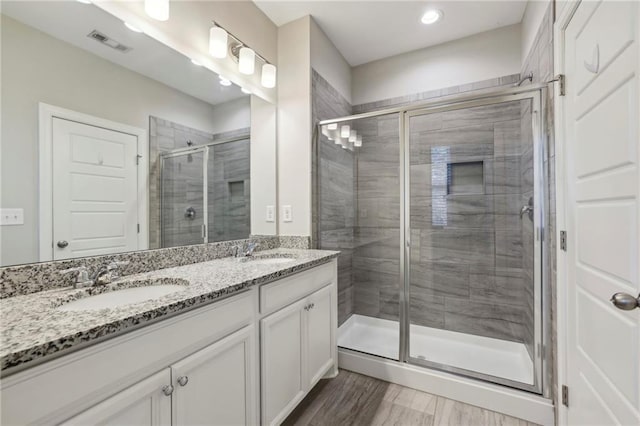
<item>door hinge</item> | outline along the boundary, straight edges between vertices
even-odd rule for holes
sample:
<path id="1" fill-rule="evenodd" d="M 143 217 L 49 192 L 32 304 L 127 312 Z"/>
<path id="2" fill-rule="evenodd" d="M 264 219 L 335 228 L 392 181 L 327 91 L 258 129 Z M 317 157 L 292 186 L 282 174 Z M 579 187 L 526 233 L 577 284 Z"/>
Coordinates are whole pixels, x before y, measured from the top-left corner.
<path id="1" fill-rule="evenodd" d="M 140 225 L 138 222 L 137 227 L 137 233 L 140 233 Z"/>
<path id="2" fill-rule="evenodd" d="M 564 74 L 559 74 L 554 77 L 554 79 L 549 81 L 549 83 L 558 82 L 559 84 L 559 95 L 561 96 L 565 96 L 566 94 L 566 79 Z"/>
<path id="3" fill-rule="evenodd" d="M 567 407 L 569 407 L 569 390 L 568 386 L 564 385 L 562 385 L 562 404 Z"/>
<path id="4" fill-rule="evenodd" d="M 136 155 L 135 162 L 136 160 L 136 165 L 139 165 L 140 160 L 142 157 L 142 155 Z"/>
<path id="5" fill-rule="evenodd" d="M 567 251 L 567 235 L 566 231 L 560 231 L 560 246 L 561 250 L 566 251 Z"/>

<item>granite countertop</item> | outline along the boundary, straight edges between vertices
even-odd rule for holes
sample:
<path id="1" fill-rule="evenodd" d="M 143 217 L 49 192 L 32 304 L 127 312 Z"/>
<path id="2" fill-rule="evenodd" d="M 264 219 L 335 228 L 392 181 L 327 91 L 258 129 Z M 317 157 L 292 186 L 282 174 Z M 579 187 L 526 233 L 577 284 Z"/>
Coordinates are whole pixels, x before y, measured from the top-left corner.
<path id="1" fill-rule="evenodd" d="M 252 261 L 240 261 L 234 258 L 225 258 L 199 263 L 126 276 L 106 287 L 83 289 L 65 288 L 0 299 L 0 371 L 24 369 L 28 364 L 40 363 L 45 359 L 80 345 L 85 346 L 88 342 L 142 326 L 151 321 L 159 319 L 202 305 L 244 290 L 249 287 L 271 281 L 329 261 L 340 253 L 334 251 L 287 249 L 280 248 L 256 253 L 256 257 L 276 257 L 279 253 L 292 261 L 279 264 L 258 264 Z M 161 284 L 176 284 L 185 286 L 183 290 L 144 302 L 106 309 L 86 311 L 64 311 L 56 309 L 65 303 L 91 295 L 117 289 L 147 285 L 153 279 L 161 279 Z"/>

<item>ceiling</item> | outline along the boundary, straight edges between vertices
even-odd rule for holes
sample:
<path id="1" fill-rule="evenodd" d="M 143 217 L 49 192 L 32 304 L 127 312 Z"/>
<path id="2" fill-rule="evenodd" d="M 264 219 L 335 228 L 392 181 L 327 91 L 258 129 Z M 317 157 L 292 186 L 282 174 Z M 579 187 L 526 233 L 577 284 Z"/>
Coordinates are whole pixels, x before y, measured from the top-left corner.
<path id="1" fill-rule="evenodd" d="M 93 5 L 88 5 L 73 1 L 2 1 L 2 13 L 52 36 L 90 52 L 107 60 L 139 73 L 213 105 L 225 102 L 245 96 L 237 86 L 226 87 L 219 84 L 218 75 L 206 68 L 193 65 L 188 58 L 143 33 L 136 33 L 126 28 L 122 21 Z M 128 52 L 122 53 L 87 37 L 94 29 L 131 48 Z"/>
<path id="2" fill-rule="evenodd" d="M 276 25 L 280 26 L 304 16 L 311 15 L 352 67 L 376 60 L 419 49 L 521 22 L 526 5 L 526 0 L 494 1 L 477 0 L 473 1 L 448 0 L 430 1 L 378 1 L 374 0 L 362 1 L 345 0 L 319 1 L 301 1 L 253 0 L 256 4 Z M 444 19 L 432 25 L 424 25 L 419 21 L 423 14 L 429 8 L 436 8 L 444 11 Z"/>

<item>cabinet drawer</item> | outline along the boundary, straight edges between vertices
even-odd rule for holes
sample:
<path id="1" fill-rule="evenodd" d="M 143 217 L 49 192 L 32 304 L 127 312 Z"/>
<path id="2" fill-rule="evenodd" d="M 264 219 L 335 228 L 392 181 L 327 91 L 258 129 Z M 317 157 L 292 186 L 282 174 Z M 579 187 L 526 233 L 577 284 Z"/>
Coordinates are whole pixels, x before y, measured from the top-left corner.
<path id="1" fill-rule="evenodd" d="M 264 315 L 272 312 L 282 307 L 292 303 L 335 281 L 337 274 L 337 262 L 335 259 L 328 263 L 286 278 L 264 285 L 260 289 L 260 313 Z"/>
<path id="2" fill-rule="evenodd" d="M 1 424 L 58 423 L 103 400 L 108 395 L 113 394 L 147 377 L 173 362 L 253 322 L 255 309 L 255 292 L 249 292 L 182 314 L 79 351 L 3 379 L 1 388 L 2 404 Z"/>

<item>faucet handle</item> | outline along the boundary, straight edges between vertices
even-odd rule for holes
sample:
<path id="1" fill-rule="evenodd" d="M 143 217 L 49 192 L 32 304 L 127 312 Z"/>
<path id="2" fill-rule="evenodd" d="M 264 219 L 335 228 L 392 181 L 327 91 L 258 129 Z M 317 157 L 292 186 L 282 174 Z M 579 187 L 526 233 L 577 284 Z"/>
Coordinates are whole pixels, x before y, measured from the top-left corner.
<path id="1" fill-rule="evenodd" d="M 58 271 L 59 273 L 65 275 L 70 273 L 77 272 L 78 273 L 74 285 L 76 288 L 80 285 L 89 285 L 93 283 L 89 277 L 88 270 L 86 266 L 80 266 L 78 267 L 70 268 Z"/>
<path id="2" fill-rule="evenodd" d="M 107 269 L 110 270 L 118 269 L 120 266 L 124 266 L 129 264 L 131 262 L 127 261 L 113 261 L 107 265 Z"/>

